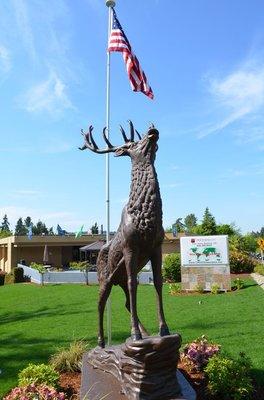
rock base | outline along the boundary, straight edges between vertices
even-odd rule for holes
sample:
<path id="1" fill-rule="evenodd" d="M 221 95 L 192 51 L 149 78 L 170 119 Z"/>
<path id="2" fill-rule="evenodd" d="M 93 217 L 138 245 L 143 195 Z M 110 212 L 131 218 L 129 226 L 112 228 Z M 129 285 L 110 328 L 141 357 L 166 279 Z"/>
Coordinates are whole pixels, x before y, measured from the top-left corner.
<path id="1" fill-rule="evenodd" d="M 81 400 L 88 398 L 100 398 L 104 396 L 108 400 L 169 400 L 188 399 L 181 394 L 181 388 L 178 382 L 176 373 L 179 356 L 179 350 L 181 343 L 181 337 L 178 335 L 172 335 L 161 337 L 157 336 L 153 337 L 149 337 L 136 341 L 127 340 L 124 344 L 103 349 L 97 347 L 84 355 L 82 375 L 81 394 Z"/>

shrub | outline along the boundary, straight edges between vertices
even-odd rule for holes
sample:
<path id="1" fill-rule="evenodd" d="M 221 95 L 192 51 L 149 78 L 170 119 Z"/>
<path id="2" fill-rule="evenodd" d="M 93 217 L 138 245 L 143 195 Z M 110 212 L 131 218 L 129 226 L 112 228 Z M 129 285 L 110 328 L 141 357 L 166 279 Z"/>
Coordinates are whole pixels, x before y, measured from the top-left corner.
<path id="1" fill-rule="evenodd" d="M 79 270 L 83 272 L 84 273 L 86 285 L 90 284 L 89 283 L 89 274 L 88 276 L 89 271 L 93 266 L 86 261 L 81 261 L 83 262 L 70 262 L 70 269 Z"/>
<path id="2" fill-rule="evenodd" d="M 181 292 L 181 283 L 171 283 L 169 286 L 169 292 L 171 295 L 175 295 Z"/>
<path id="3" fill-rule="evenodd" d="M 2 271 L 2 269 L 0 269 L 0 286 L 4 285 L 5 281 L 5 277 L 6 275 L 5 271 Z"/>
<path id="4" fill-rule="evenodd" d="M 13 273 L 7 273 L 5 277 L 5 284 L 13 284 L 14 282 L 14 277 Z M 25 280 L 25 275 L 24 278 Z"/>
<path id="5" fill-rule="evenodd" d="M 15 267 L 13 271 L 14 279 L 14 283 L 19 283 L 24 282 L 24 271 L 22 267 Z"/>
<path id="6" fill-rule="evenodd" d="M 256 261 L 251 258 L 247 253 L 241 251 L 233 250 L 234 251 L 230 251 L 229 260 L 230 258 L 230 272 L 233 273 L 252 273 L 256 264 Z"/>
<path id="7" fill-rule="evenodd" d="M 13 389 L 10 393 L 10 394 L 5 397 L 4 396 L 4 400 L 19 400 L 23 399 L 28 400 L 66 400 L 65 394 L 61 392 L 57 392 L 54 388 L 44 385 L 36 386 L 35 384 L 31 384 L 23 387 L 17 387 Z"/>
<path id="8" fill-rule="evenodd" d="M 211 293 L 214 294 L 218 294 L 220 291 L 220 285 L 216 283 L 213 283 L 211 286 Z"/>
<path id="9" fill-rule="evenodd" d="M 68 347 L 70 348 L 59 349 L 58 352 L 51 356 L 50 363 L 57 371 L 62 372 L 75 372 L 81 370 L 82 361 L 82 357 L 87 348 L 86 342 L 80 341 L 75 341 Z"/>
<path id="10" fill-rule="evenodd" d="M 18 374 L 18 378 L 19 386 L 26 386 L 32 384 L 39 385 L 43 384 L 54 387 L 58 387 L 57 386 L 59 379 L 59 374 L 55 370 L 53 366 L 44 364 L 30 364 Z"/>
<path id="11" fill-rule="evenodd" d="M 232 286 L 234 290 L 239 290 L 243 288 L 245 284 L 243 280 L 239 278 L 237 278 L 233 281 L 233 285 Z"/>
<path id="12" fill-rule="evenodd" d="M 259 274 L 264 275 L 264 264 L 257 264 L 254 269 L 254 272 Z"/>
<path id="13" fill-rule="evenodd" d="M 204 291 L 204 290 L 203 286 L 202 286 L 198 284 L 196 285 L 195 285 L 193 289 L 194 291 L 202 294 Z"/>
<path id="14" fill-rule="evenodd" d="M 40 274 L 44 274 L 46 271 L 46 269 L 43 264 L 38 263 L 34 262 L 33 261 L 30 265 L 30 267 L 37 270 Z"/>
<path id="15" fill-rule="evenodd" d="M 165 281 L 172 282 L 180 282 L 181 280 L 181 265 L 180 254 L 178 253 L 171 253 L 173 254 L 169 254 L 164 258 L 163 265 L 163 276 L 165 280 Z"/>
<path id="16" fill-rule="evenodd" d="M 198 338 L 191 343 L 188 344 L 184 347 L 183 352 L 182 361 L 192 361 L 194 368 L 198 370 L 202 370 L 207 364 L 210 358 L 212 357 L 220 351 L 220 345 L 218 345 L 208 341 L 207 336 L 203 335 Z"/>
<path id="17" fill-rule="evenodd" d="M 224 400 L 243 400 L 241 399 L 250 400 L 253 390 L 252 382 L 250 376 L 250 372 L 251 364 L 249 359 L 242 352 L 237 360 L 224 356 L 217 355 L 210 359 L 205 369 L 205 371 L 208 377 L 208 389 L 211 394 L 219 397 Z"/>

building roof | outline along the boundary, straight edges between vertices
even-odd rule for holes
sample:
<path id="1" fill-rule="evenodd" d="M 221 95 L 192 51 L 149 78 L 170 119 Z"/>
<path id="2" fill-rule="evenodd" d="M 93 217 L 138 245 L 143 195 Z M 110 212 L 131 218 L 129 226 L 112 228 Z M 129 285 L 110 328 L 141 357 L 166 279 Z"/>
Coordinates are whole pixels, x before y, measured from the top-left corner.
<path id="1" fill-rule="evenodd" d="M 101 250 L 102 246 L 107 242 L 104 240 L 100 240 L 82 247 L 80 249 L 80 251 L 86 252 L 84 251 L 97 251 Z"/>
<path id="2" fill-rule="evenodd" d="M 26 236 L 14 236 L 14 235 L 4 238 L 0 239 L 0 246 L 5 246 L 9 244 L 20 246 L 42 246 L 46 245 L 53 246 L 65 246 L 69 245 L 74 246 L 80 246 L 87 245 L 89 242 L 92 243 L 96 240 L 104 240 L 106 235 L 95 235 L 90 234 L 86 235 L 83 235 L 75 239 L 75 235 L 66 235 L 62 236 L 56 235 L 33 235 L 31 240 Z"/>
<path id="3" fill-rule="evenodd" d="M 4 247 L 12 245 L 16 247 L 31 246 L 46 246 L 44 245 L 53 246 L 82 246 L 84 247 L 91 244 L 92 245 L 97 242 L 102 243 L 101 247 L 93 249 L 94 248 L 88 248 L 88 250 L 100 250 L 105 240 L 105 235 L 95 234 L 86 234 L 88 235 L 83 235 L 75 239 L 75 235 L 66 235 L 62 236 L 56 235 L 33 235 L 31 240 L 26 236 L 18 236 L 12 235 L 8 237 L 4 238 L 0 238 L 0 247 Z M 168 243 L 178 242 L 180 234 L 176 238 L 170 233 L 166 233 L 163 242 Z M 109 235 L 111 239 L 114 235 Z M 96 242 L 93 241 L 96 240 Z"/>

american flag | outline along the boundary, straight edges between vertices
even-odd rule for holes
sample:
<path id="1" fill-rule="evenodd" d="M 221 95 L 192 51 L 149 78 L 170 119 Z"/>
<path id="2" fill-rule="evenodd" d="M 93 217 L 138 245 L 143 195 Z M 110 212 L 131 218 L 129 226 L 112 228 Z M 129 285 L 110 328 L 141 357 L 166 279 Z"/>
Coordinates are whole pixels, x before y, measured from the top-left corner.
<path id="1" fill-rule="evenodd" d="M 137 58 L 133 53 L 129 42 L 116 15 L 115 9 L 112 9 L 113 13 L 113 20 L 111 32 L 109 39 L 108 48 L 108 52 L 122 52 L 124 61 L 125 62 L 129 80 L 131 84 L 132 90 L 136 92 L 142 92 L 150 98 L 153 99 L 154 97 L 152 90 L 147 81 L 146 76 L 144 72 L 141 68 L 139 62 Z"/>

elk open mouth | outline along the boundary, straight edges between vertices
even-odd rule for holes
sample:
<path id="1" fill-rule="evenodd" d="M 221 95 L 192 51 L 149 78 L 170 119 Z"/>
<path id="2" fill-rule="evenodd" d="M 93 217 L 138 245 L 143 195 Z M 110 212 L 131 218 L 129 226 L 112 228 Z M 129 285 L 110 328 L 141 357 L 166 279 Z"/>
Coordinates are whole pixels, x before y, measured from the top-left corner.
<path id="1" fill-rule="evenodd" d="M 157 129 L 153 128 L 149 129 L 147 136 L 150 139 L 154 139 L 158 140 L 159 136 L 159 131 Z"/>

